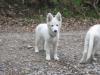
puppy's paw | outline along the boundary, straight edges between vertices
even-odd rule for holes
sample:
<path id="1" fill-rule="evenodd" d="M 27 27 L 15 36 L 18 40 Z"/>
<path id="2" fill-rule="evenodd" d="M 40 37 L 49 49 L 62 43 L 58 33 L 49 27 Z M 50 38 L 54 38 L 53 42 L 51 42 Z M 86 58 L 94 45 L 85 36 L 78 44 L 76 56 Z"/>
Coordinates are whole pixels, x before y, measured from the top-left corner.
<path id="1" fill-rule="evenodd" d="M 59 60 L 59 57 L 58 56 L 54 56 L 55 61 L 56 60 Z"/>
<path id="2" fill-rule="evenodd" d="M 86 63 L 85 62 L 81 60 L 79 63 L 82 64 Z"/>
<path id="3" fill-rule="evenodd" d="M 93 61 L 97 61 L 97 57 L 96 59 L 94 56 Z"/>
<path id="4" fill-rule="evenodd" d="M 86 61 L 82 59 L 78 62 L 81 64 L 85 64 L 86 62 Z"/>
<path id="5" fill-rule="evenodd" d="M 35 52 L 38 53 L 39 52 L 38 48 L 35 48 Z"/>
<path id="6" fill-rule="evenodd" d="M 46 56 L 46 60 L 51 60 L 50 56 L 48 56 L 50 55 Z"/>
<path id="7" fill-rule="evenodd" d="M 37 53 L 40 51 L 36 50 L 34 51 Z"/>

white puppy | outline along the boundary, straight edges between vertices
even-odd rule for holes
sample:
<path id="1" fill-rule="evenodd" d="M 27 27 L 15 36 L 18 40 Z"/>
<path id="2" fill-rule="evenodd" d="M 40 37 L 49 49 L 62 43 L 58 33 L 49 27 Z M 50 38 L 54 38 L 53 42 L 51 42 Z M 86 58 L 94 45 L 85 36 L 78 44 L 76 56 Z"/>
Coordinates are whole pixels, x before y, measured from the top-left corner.
<path id="1" fill-rule="evenodd" d="M 82 58 L 80 62 L 81 63 L 86 63 L 91 61 L 91 59 L 94 60 L 96 60 L 94 57 L 96 50 L 99 50 L 100 48 L 100 24 L 99 24 L 92 26 L 87 33 L 85 39 L 84 50 Z"/>
<path id="2" fill-rule="evenodd" d="M 59 60 L 57 53 L 57 49 L 59 37 L 60 30 L 62 22 L 62 18 L 60 13 L 58 12 L 55 16 L 54 18 L 53 15 L 50 13 L 48 13 L 47 18 L 47 23 L 41 24 L 40 24 L 36 27 L 35 34 L 35 52 L 39 52 L 38 45 L 41 40 L 43 42 L 42 46 L 43 44 L 43 49 L 46 50 L 46 60 L 51 60 L 50 53 L 50 48 L 49 50 L 50 42 L 53 46 L 54 54 L 54 58 L 55 60 Z"/>

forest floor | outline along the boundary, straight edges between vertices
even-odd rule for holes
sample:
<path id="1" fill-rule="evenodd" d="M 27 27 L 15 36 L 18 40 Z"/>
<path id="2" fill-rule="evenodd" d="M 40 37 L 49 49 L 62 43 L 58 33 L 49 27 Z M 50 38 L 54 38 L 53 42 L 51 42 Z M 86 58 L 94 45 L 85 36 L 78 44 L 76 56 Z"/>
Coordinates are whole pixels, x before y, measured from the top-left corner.
<path id="1" fill-rule="evenodd" d="M 75 23 L 74 22 L 78 22 L 77 21 L 72 22 L 77 26 L 72 26 L 71 27 L 72 24 L 69 25 L 68 27 L 69 23 L 68 20 L 66 23 L 64 22 L 62 27 L 58 49 L 58 53 L 60 60 L 58 61 L 56 61 L 52 58 L 52 60 L 48 61 L 45 60 L 45 51 L 42 50 L 41 49 L 39 53 L 35 53 L 34 48 L 34 42 L 35 38 L 34 33 L 34 29 L 36 25 L 26 26 L 17 26 L 19 22 L 19 20 L 18 18 L 18 22 L 15 22 L 16 20 L 12 20 L 11 18 L 9 22 L 8 23 L 8 18 L 5 22 L 1 20 L 0 20 L 2 24 L 0 24 L 0 75 L 100 75 L 100 51 L 98 51 L 98 57 L 97 55 L 98 60 L 90 64 L 79 64 L 79 62 L 82 56 L 82 53 L 84 49 L 84 41 L 85 35 L 87 31 L 87 30 L 91 24 L 82 26 L 79 25 Z M 77 23 L 81 24 L 83 24 L 79 22 Z M 51 51 L 51 55 L 52 57 L 52 52 Z M 100 22 L 96 22 L 94 23 L 98 23 Z M 67 26 L 66 28 L 63 26 Z M 81 27 L 75 27 L 78 26 L 80 26 Z M 12 23 L 12 25 L 10 24 Z"/>

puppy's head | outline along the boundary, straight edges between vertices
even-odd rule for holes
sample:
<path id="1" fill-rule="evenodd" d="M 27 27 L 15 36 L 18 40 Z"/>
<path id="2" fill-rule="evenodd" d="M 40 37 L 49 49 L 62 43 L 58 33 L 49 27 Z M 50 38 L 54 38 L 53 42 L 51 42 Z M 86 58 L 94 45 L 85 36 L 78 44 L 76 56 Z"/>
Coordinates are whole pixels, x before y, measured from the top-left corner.
<path id="1" fill-rule="evenodd" d="M 60 31 L 61 24 L 62 22 L 62 18 L 60 12 L 58 12 L 55 16 L 54 18 L 53 15 L 50 13 L 48 13 L 47 17 L 47 21 L 48 27 L 52 32 L 56 33 Z"/>

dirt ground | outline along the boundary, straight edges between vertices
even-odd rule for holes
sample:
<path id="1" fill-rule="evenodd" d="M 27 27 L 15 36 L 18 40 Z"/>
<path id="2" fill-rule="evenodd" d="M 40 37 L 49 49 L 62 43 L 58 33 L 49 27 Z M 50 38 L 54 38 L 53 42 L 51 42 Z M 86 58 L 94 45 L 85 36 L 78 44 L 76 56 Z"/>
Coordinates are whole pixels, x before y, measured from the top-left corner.
<path id="1" fill-rule="evenodd" d="M 98 57 L 97 55 L 98 60 L 90 64 L 79 64 L 79 62 L 82 56 L 82 53 L 84 49 L 84 41 L 85 35 L 89 27 L 95 24 L 100 23 L 100 19 L 92 19 L 94 20 L 88 19 L 84 19 L 68 18 L 63 20 L 63 24 L 62 25 L 60 39 L 59 43 L 58 52 L 60 60 L 59 61 L 55 61 L 52 57 L 52 60 L 48 61 L 45 60 L 45 51 L 41 50 L 41 47 L 39 53 L 35 53 L 34 48 L 34 39 L 35 41 L 34 34 L 34 29 L 36 26 L 38 22 L 37 22 L 33 19 L 14 18 L 8 17 L 0 16 L 0 75 L 100 75 L 100 51 L 98 51 Z M 52 47 L 51 49 L 51 57 L 53 56 Z"/>
<path id="2" fill-rule="evenodd" d="M 58 61 L 56 61 L 52 58 L 52 60 L 48 61 L 45 60 L 45 51 L 41 50 L 40 51 L 39 53 L 35 53 L 34 48 L 34 33 L 30 32 L 10 33 L 4 32 L 0 33 L 0 75 L 100 75 L 100 61 L 99 59 L 91 64 L 79 64 L 79 62 L 82 56 L 83 49 L 84 39 L 86 33 L 87 32 L 83 30 L 81 31 L 70 31 L 65 33 L 61 33 L 60 38 L 58 50 L 58 52 L 60 60 Z M 99 57 L 98 55 L 97 59 Z M 52 54 L 50 55 L 52 56 Z"/>

